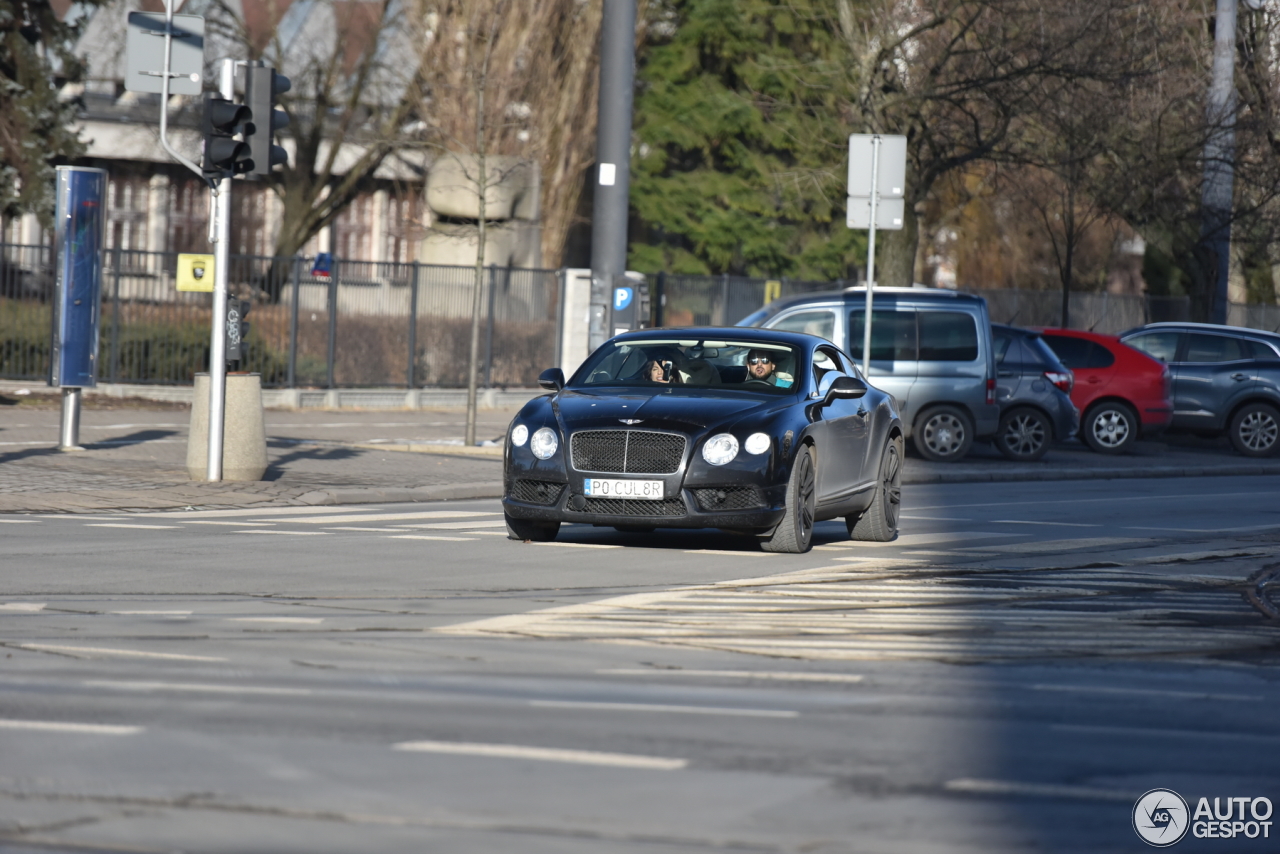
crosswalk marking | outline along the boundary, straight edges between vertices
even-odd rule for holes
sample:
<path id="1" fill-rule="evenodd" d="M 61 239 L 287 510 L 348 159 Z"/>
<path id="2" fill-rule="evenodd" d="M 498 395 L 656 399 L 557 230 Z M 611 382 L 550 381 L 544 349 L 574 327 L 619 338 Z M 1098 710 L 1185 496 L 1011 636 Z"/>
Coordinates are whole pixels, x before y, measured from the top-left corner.
<path id="1" fill-rule="evenodd" d="M 120 523 L 88 523 L 86 527 L 118 528 L 131 529 L 172 530 L 180 526 L 168 525 L 140 524 Z"/>
<path id="2" fill-rule="evenodd" d="M 417 511 L 413 512 L 353 514 L 333 516 L 294 517 L 286 521 L 296 524 L 320 524 L 327 525 L 374 522 L 381 522 L 447 519 L 457 519 L 496 516 L 501 513 L 468 511 Z"/>
<path id="3" fill-rule="evenodd" d="M 328 535 L 328 532 L 320 531 L 299 531 L 277 530 L 262 530 L 252 529 L 250 530 L 240 530 L 234 531 L 231 533 L 246 534 L 278 535 L 295 536 Z"/>
<path id="4" fill-rule="evenodd" d="M 477 520 L 475 521 L 443 522 L 403 525 L 398 527 L 410 529 L 425 529 L 458 530 L 469 528 L 505 527 L 507 523 L 503 520 Z"/>
<path id="5" fill-rule="evenodd" d="M 407 534 L 392 535 L 389 539 L 425 540 L 448 541 L 469 541 L 472 539 L 468 537 L 429 535 Z"/>
<path id="6" fill-rule="evenodd" d="M 1070 657 L 1199 656 L 1270 646 L 1276 640 L 1236 591 L 1184 578 L 1162 579 L 1136 567 L 1080 571 L 1044 569 L 1033 574 L 991 567 L 973 568 L 958 576 L 948 566 L 932 570 L 919 561 L 865 560 L 814 569 L 630 595 L 447 626 L 434 631 L 457 635 L 568 639 L 719 650 L 809 660 L 938 660 L 960 662 Z M 1188 627 L 1187 618 L 1195 614 L 1199 624 Z M 1064 541 L 1075 547 L 1093 540 Z"/>

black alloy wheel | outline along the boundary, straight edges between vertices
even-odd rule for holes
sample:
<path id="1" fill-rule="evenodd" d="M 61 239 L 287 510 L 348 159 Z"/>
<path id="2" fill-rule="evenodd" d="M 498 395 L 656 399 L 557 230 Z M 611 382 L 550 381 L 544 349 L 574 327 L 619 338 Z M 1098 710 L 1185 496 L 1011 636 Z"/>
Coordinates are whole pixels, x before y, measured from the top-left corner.
<path id="1" fill-rule="evenodd" d="M 1020 462 L 1038 461 L 1048 450 L 1053 431 L 1046 415 L 1037 410 L 1028 408 L 1018 408 L 1010 411 L 1002 416 L 995 440 L 995 444 L 1002 454 L 1009 459 Z"/>
<path id="2" fill-rule="evenodd" d="M 504 512 L 508 538 L 513 540 L 539 542 L 548 542 L 555 539 L 560 528 L 560 521 L 548 522 L 517 519 Z"/>
<path id="3" fill-rule="evenodd" d="M 860 516 L 846 516 L 846 525 L 850 538 L 857 541 L 890 542 L 898 536 L 901 499 L 902 439 L 896 437 L 888 443 L 882 456 L 878 481 L 871 505 Z"/>
<path id="4" fill-rule="evenodd" d="M 937 406 L 927 410 L 919 416 L 913 438 L 916 449 L 924 459 L 937 462 L 952 462 L 963 458 L 968 452 L 973 442 L 973 427 L 967 414 L 958 408 L 950 406 Z"/>
<path id="5" fill-rule="evenodd" d="M 1280 448 L 1280 411 L 1266 403 L 1256 402 L 1245 405 L 1232 418 L 1229 429 L 1229 437 L 1232 444 L 1239 453 L 1251 457 L 1266 457 L 1274 455 Z"/>
<path id="6" fill-rule="evenodd" d="M 1093 405 L 1087 410 L 1082 421 L 1082 438 L 1089 447 L 1096 452 L 1104 454 L 1120 454 L 1126 452 L 1138 438 L 1140 427 L 1137 414 L 1132 407 L 1117 401 L 1107 401 Z"/>
<path id="7" fill-rule="evenodd" d="M 787 485 L 785 515 L 773 532 L 760 541 L 763 551 L 797 554 L 805 553 L 810 549 L 814 529 L 816 498 L 816 472 L 815 453 L 811 446 L 805 445 L 798 450 Z"/>

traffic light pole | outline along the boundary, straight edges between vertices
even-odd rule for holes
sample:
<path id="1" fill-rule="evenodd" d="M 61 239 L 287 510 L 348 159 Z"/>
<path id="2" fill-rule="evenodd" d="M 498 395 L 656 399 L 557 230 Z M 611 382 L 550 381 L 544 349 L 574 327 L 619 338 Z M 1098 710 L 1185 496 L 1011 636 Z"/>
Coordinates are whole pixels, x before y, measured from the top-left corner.
<path id="1" fill-rule="evenodd" d="M 207 470 L 206 480 L 210 482 L 222 481 L 222 466 L 225 411 L 225 383 L 226 371 L 225 348 L 225 328 L 228 296 L 229 260 L 230 256 L 231 176 L 226 176 L 219 179 L 214 208 L 215 222 L 211 228 L 211 234 L 216 236 L 215 251 L 215 275 L 210 345 Z M 235 59 L 223 58 L 220 70 L 220 95 L 229 100 L 234 100 Z"/>

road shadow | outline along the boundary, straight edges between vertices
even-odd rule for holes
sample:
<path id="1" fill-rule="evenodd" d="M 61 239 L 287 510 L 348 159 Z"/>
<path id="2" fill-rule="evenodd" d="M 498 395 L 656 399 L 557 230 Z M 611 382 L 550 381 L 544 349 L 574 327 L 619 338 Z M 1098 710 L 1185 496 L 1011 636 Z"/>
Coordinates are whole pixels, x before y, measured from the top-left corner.
<path id="1" fill-rule="evenodd" d="M 291 451 L 270 461 L 262 479 L 264 481 L 275 481 L 284 476 L 289 465 L 298 461 L 319 462 L 347 460 L 360 455 L 360 450 L 340 447 L 328 447 L 313 445 L 299 445 L 295 442 L 279 440 L 268 440 L 268 448 L 289 448 Z"/>
<path id="2" fill-rule="evenodd" d="M 142 430 L 113 439 L 102 440 L 97 442 L 82 442 L 82 446 L 88 450 L 106 449 L 131 445 L 135 445 L 179 435 L 178 431 L 172 430 L 164 430 L 151 429 Z"/>

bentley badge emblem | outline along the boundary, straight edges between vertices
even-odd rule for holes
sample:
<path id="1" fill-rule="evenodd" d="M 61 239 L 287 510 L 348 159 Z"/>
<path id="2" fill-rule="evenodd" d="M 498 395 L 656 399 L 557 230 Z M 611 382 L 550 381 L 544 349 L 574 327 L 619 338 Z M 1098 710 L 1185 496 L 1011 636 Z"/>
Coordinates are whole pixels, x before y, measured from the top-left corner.
<path id="1" fill-rule="evenodd" d="M 642 423 L 643 419 L 619 419 L 620 422 L 627 425 L 633 425 L 637 424 Z"/>

